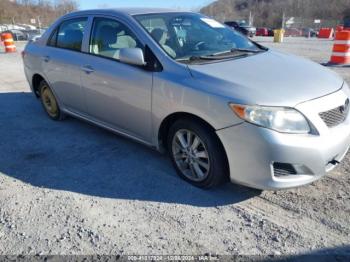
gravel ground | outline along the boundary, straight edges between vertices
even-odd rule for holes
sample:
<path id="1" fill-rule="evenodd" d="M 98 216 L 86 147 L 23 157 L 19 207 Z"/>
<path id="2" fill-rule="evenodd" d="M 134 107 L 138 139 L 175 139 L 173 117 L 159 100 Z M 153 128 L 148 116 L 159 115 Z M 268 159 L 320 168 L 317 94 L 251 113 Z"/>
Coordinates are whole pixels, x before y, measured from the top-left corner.
<path id="1" fill-rule="evenodd" d="M 341 253 L 350 255 L 350 162 L 349 155 L 337 169 L 322 179 L 306 187 L 276 192 L 263 192 L 231 184 L 209 191 L 200 190 L 189 185 L 177 177 L 168 158 L 148 148 L 83 122 L 70 118 L 63 122 L 55 122 L 48 119 L 38 102 L 29 91 L 22 69 L 20 54 L 0 54 L 0 255 L 104 254 L 123 255 L 128 254 L 151 255 L 181 254 L 194 255 L 204 254 L 237 255 L 286 255 L 298 258 L 299 254 Z M 328 62 L 332 42 L 313 39 L 292 38 L 281 44 L 273 44 L 271 38 L 255 38 L 259 42 L 270 47 L 307 57 L 318 62 Z M 332 68 L 337 72 L 350 82 L 350 69 Z M 24 46 L 19 43 L 19 51 Z"/>

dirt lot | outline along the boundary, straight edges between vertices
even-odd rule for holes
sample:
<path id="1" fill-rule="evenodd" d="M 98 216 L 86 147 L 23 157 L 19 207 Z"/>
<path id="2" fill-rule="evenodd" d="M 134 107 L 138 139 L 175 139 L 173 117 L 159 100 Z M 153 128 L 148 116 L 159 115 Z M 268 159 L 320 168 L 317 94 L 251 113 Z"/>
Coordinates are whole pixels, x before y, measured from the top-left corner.
<path id="1" fill-rule="evenodd" d="M 296 256 L 307 253 L 313 254 L 334 252 L 350 254 L 350 156 L 334 171 L 321 180 L 311 185 L 291 190 L 275 192 L 262 192 L 235 185 L 229 184 L 215 190 L 205 191 L 192 187 L 178 178 L 167 158 L 150 149 L 86 123 L 70 118 L 63 122 L 55 122 L 48 119 L 38 102 L 29 91 L 23 74 L 20 54 L 2 54 L 0 59 L 0 254 L 143 254 L 212 254 L 277 255 L 282 254 Z M 269 38 L 257 38 L 263 45 L 304 56 L 319 62 L 328 62 L 333 42 L 314 39 L 289 39 L 283 44 L 273 44 Z M 350 83 L 350 69 L 333 68 Z"/>

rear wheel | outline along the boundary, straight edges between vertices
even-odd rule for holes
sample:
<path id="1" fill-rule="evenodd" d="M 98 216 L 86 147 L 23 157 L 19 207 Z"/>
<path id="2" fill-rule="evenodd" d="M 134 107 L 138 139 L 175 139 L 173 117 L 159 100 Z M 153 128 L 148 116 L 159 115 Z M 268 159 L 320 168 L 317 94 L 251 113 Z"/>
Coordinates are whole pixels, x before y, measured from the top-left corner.
<path id="1" fill-rule="evenodd" d="M 226 156 L 219 140 L 216 135 L 212 130 L 202 123 L 187 119 L 176 121 L 170 129 L 168 139 L 168 150 L 173 163 L 180 177 L 192 184 L 198 187 L 205 188 L 209 188 L 214 187 L 226 181 L 228 177 L 228 170 Z"/>
<path id="2" fill-rule="evenodd" d="M 51 119 L 56 120 L 61 120 L 65 118 L 65 116 L 61 111 L 59 107 L 58 103 L 52 91 L 46 81 L 42 80 L 39 86 L 41 102 L 46 112 Z"/>

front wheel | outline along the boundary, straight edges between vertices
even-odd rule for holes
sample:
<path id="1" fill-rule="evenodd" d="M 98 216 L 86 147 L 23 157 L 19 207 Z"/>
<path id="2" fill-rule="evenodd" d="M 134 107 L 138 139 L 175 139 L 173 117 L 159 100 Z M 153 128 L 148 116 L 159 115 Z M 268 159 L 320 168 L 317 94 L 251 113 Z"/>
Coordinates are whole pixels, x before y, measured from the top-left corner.
<path id="1" fill-rule="evenodd" d="M 226 181 L 228 177 L 228 167 L 225 153 L 220 141 L 219 140 L 213 130 L 200 122 L 187 119 L 175 121 L 170 129 L 168 139 L 168 150 L 173 163 L 180 177 L 192 184 L 198 187 L 205 188 L 209 188 L 214 187 Z"/>

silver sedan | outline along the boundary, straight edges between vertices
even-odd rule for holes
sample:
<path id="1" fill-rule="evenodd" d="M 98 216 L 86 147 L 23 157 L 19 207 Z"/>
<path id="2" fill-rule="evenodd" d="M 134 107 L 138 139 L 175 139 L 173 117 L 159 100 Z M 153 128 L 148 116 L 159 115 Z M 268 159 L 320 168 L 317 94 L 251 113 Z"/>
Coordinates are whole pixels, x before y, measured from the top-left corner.
<path id="1" fill-rule="evenodd" d="M 88 121 L 169 154 L 180 177 L 196 186 L 205 188 L 212 187 L 229 180 L 233 182 L 260 189 L 280 189 L 300 186 L 313 182 L 331 170 L 343 159 L 350 145 L 349 88 L 345 82 L 333 72 L 313 62 L 265 48 L 213 19 L 196 13 L 154 9 L 112 9 L 81 11 L 65 15 L 53 24 L 40 39 L 27 45 L 23 53 L 25 73 L 33 92 L 41 101 L 49 117 L 55 120 L 61 120 L 68 115 Z"/>

